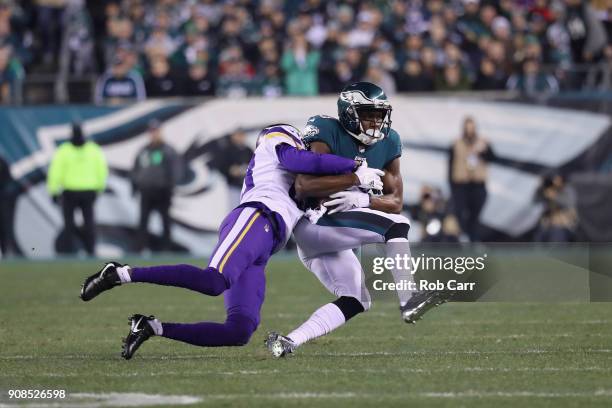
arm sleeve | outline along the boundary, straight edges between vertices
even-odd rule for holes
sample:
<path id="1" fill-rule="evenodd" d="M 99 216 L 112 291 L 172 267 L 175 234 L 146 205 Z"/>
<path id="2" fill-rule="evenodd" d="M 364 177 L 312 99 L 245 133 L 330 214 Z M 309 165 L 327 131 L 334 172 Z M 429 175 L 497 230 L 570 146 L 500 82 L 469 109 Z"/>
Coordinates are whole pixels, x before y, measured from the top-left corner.
<path id="1" fill-rule="evenodd" d="M 47 180 L 47 188 L 50 195 L 53 196 L 58 195 L 61 191 L 62 187 L 61 182 L 62 182 L 63 154 L 62 155 L 63 150 L 59 147 L 51 162 L 48 173 Z"/>
<path id="2" fill-rule="evenodd" d="M 106 160 L 102 149 L 98 148 L 98 170 L 97 168 L 98 174 L 98 185 L 95 191 L 101 192 L 105 190 L 108 174 L 108 168 Z"/>
<path id="3" fill-rule="evenodd" d="M 281 166 L 288 171 L 293 173 L 316 174 L 342 174 L 351 173 L 356 165 L 354 160 L 330 154 L 321 154 L 295 148 L 286 143 L 280 143 L 275 148 L 277 157 Z"/>
<path id="4" fill-rule="evenodd" d="M 171 147 L 169 147 L 169 156 L 170 158 L 172 187 L 176 186 L 182 178 L 182 157 Z"/>
<path id="5" fill-rule="evenodd" d="M 394 130 L 391 130 L 388 136 L 390 140 L 389 147 L 387 151 L 387 156 L 383 168 L 386 168 L 391 162 L 397 158 L 401 157 L 402 153 L 402 145 L 400 137 Z"/>

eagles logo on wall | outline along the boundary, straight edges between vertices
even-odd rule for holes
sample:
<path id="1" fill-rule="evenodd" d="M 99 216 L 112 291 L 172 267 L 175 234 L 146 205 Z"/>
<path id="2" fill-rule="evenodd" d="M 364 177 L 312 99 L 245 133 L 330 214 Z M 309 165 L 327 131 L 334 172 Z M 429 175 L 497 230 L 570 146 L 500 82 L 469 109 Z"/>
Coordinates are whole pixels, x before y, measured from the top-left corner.
<path id="1" fill-rule="evenodd" d="M 47 168 L 57 145 L 70 138 L 70 122 L 82 122 L 84 133 L 101 145 L 111 171 L 106 192 L 96 201 L 97 254 L 106 257 L 119 256 L 132 250 L 138 219 L 138 202 L 133 198 L 128 176 L 138 151 L 148 143 L 147 124 L 153 117 L 162 121 L 163 138 L 182 156 L 185 175 L 176 189 L 172 207 L 174 249 L 204 256 L 210 253 L 215 243 L 218 226 L 228 210 L 227 187 L 223 178 L 209 165 L 215 154 L 215 147 L 219 140 L 239 128 L 247 130 L 252 148 L 259 129 L 274 123 L 289 123 L 299 127 L 305 124 L 304 135 L 315 134 L 320 130 L 306 121 L 313 115 L 336 115 L 336 98 L 321 97 L 304 99 L 273 99 L 262 101 L 256 98 L 214 100 L 196 105 L 185 102 L 152 100 L 124 107 L 74 106 L 7 108 L 0 111 L 0 120 L 6 125 L 0 128 L 0 152 L 11 164 L 11 173 L 19 184 L 14 224 L 17 244 L 23 254 L 35 257 L 51 257 L 62 250 L 56 246 L 63 225 L 60 208 L 52 203 L 45 186 Z M 480 131 L 492 144 L 500 160 L 490 166 L 489 198 L 482 215 L 482 222 L 488 227 L 510 237 L 521 235 L 533 227 L 539 219 L 542 208 L 532 201 L 543 171 L 560 167 L 595 147 L 612 121 L 605 115 L 554 108 L 486 101 L 470 98 L 416 98 L 395 96 L 391 101 L 398 114 L 392 125 L 401 134 L 404 149 L 400 164 L 404 182 L 405 205 L 413 205 L 423 184 L 438 186 L 448 195 L 447 171 L 449 146 L 459 135 L 463 118 L 471 114 L 478 121 Z M 154 233 L 161 234 L 161 221 L 154 215 L 151 226 Z"/>

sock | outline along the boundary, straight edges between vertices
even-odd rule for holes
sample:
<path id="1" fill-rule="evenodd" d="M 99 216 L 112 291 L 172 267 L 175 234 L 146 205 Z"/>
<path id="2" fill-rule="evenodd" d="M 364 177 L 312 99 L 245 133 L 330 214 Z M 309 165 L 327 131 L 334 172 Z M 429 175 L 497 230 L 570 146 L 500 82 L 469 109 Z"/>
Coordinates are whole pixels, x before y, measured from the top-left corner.
<path id="1" fill-rule="evenodd" d="M 394 238 L 388 240 L 386 245 L 387 257 L 395 258 L 397 254 L 401 255 L 402 257 L 407 253 L 410 259 L 411 256 L 409 242 L 406 238 Z M 414 277 L 411 272 L 412 268 L 408 269 L 399 269 L 393 268 L 391 271 L 395 284 L 403 281 L 414 282 Z M 413 291 L 406 289 L 398 289 L 397 291 L 400 306 L 404 306 L 413 294 Z"/>
<path id="2" fill-rule="evenodd" d="M 149 320 L 148 323 L 154 331 L 156 336 L 162 336 L 163 334 L 163 326 L 161 322 L 157 319 L 152 319 L 154 320 Z"/>
<path id="3" fill-rule="evenodd" d="M 131 282 L 130 272 L 129 274 L 130 267 L 127 265 L 115 269 L 117 272 L 120 280 L 122 284 Z"/>
<path id="4" fill-rule="evenodd" d="M 251 336 L 258 326 L 252 319 L 242 315 L 235 314 L 228 317 L 225 323 L 206 322 L 192 323 L 162 323 L 162 337 L 180 341 L 194 345 L 207 347 L 228 346 L 240 346 L 248 343 Z"/>
<path id="5" fill-rule="evenodd" d="M 331 332 L 345 323 L 345 318 L 341 310 L 334 303 L 328 303 L 317 310 L 312 314 L 310 318 L 299 327 L 287 335 L 296 345 L 300 345 L 310 340 L 324 335 Z"/>
<path id="6" fill-rule="evenodd" d="M 131 282 L 144 282 L 162 285 L 180 287 L 193 290 L 211 296 L 216 296 L 224 292 L 228 287 L 225 277 L 214 268 L 210 267 L 203 269 L 190 265 L 183 264 L 177 265 L 131 268 Z"/>

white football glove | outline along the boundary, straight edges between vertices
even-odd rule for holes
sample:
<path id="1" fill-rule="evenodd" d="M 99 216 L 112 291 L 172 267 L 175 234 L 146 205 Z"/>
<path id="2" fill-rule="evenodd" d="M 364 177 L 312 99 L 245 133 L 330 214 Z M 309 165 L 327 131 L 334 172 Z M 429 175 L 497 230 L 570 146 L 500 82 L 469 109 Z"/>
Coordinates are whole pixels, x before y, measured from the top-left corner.
<path id="1" fill-rule="evenodd" d="M 308 209 L 305 211 L 305 215 L 312 224 L 316 224 L 321 217 L 326 214 L 327 210 L 328 210 L 326 206 L 322 206 L 316 209 Z"/>
<path id="2" fill-rule="evenodd" d="M 357 186 L 366 190 L 374 189 L 373 190 L 383 190 L 383 183 L 381 178 L 385 173 L 381 170 L 368 167 L 367 162 L 364 161 L 362 165 L 356 170 L 354 174 L 358 177 L 360 184 Z"/>
<path id="3" fill-rule="evenodd" d="M 333 214 L 337 212 L 346 211 L 355 208 L 362 208 L 369 207 L 370 203 L 370 198 L 369 194 L 359 191 L 342 191 L 331 195 L 330 198 L 335 199 L 324 203 L 324 207 L 336 207 L 331 209 L 328 214 Z"/>

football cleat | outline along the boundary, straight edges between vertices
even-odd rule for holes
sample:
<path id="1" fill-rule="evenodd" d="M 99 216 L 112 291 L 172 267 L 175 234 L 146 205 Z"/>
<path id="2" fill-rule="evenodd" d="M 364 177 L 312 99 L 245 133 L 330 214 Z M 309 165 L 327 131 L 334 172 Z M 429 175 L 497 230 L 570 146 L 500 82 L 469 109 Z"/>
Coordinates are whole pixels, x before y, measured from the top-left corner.
<path id="1" fill-rule="evenodd" d="M 276 358 L 284 357 L 289 354 L 293 353 L 297 346 L 291 339 L 285 336 L 279 334 L 275 332 L 270 332 L 264 342 L 265 345 L 272 355 Z"/>
<path id="2" fill-rule="evenodd" d="M 155 335 L 155 333 L 149 322 L 156 318 L 153 316 L 146 316 L 139 314 L 135 314 L 129 318 L 130 330 L 127 336 L 123 341 L 123 344 L 121 356 L 127 360 L 131 359 L 137 350 L 146 340 Z"/>
<path id="3" fill-rule="evenodd" d="M 117 268 L 125 266 L 116 262 L 109 262 L 98 272 L 88 277 L 82 286 L 80 297 L 83 301 L 89 301 L 103 292 L 121 284 L 121 282 L 117 270 Z"/>
<path id="4" fill-rule="evenodd" d="M 444 303 L 449 301 L 453 294 L 452 292 L 446 291 L 420 291 L 414 293 L 405 305 L 400 307 L 401 314 L 404 321 L 407 323 L 413 324 L 420 320 L 425 313 L 429 310 Z"/>

